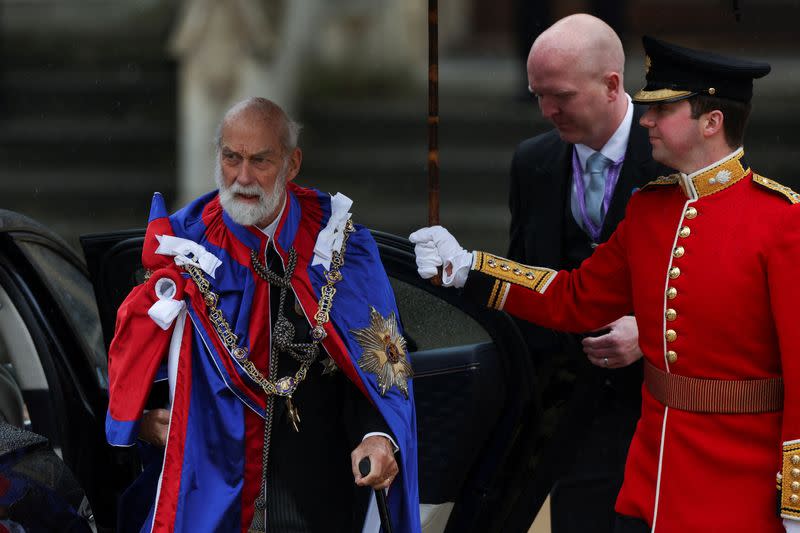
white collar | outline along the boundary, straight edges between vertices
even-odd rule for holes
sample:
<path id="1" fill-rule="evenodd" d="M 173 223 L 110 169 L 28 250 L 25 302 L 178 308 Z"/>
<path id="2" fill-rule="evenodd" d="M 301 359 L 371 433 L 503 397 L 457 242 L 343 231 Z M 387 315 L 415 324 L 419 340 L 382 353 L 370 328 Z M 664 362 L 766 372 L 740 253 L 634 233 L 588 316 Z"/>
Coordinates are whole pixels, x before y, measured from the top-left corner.
<path id="1" fill-rule="evenodd" d="M 274 240 L 274 235 L 278 225 L 281 219 L 286 206 L 286 195 L 285 197 L 282 206 L 278 214 L 272 222 L 263 228 L 259 228 L 270 240 Z"/>
<path id="2" fill-rule="evenodd" d="M 626 92 L 627 108 L 626 113 L 613 135 L 599 151 L 606 157 L 614 163 L 622 161 L 626 152 L 632 124 L 633 114 L 633 106 L 631 98 Z M 575 147 L 583 173 L 587 171 L 586 167 L 588 158 L 597 151 L 588 146 L 581 144 L 576 144 Z"/>

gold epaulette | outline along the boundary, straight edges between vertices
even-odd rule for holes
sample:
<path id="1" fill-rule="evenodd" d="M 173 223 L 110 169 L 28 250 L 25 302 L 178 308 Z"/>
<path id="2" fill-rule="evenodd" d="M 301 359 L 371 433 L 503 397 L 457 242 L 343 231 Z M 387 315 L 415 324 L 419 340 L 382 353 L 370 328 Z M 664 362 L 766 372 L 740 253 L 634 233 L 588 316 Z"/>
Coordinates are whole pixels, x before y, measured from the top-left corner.
<path id="1" fill-rule="evenodd" d="M 758 184 L 766 188 L 776 192 L 786 197 L 790 203 L 795 204 L 800 203 L 800 194 L 799 194 L 790 188 L 770 179 L 754 173 L 753 176 L 753 181 Z"/>
<path id="2" fill-rule="evenodd" d="M 530 266 L 515 262 L 489 253 L 477 251 L 475 263 L 473 269 L 500 280 L 523 286 L 539 293 L 543 293 L 556 273 L 555 270 L 539 267 Z"/>
<path id="3" fill-rule="evenodd" d="M 794 440 L 783 443 L 783 463 L 782 470 L 779 477 L 780 497 L 780 513 L 782 517 L 796 519 L 800 518 L 800 440 Z"/>
<path id="4" fill-rule="evenodd" d="M 652 186 L 656 186 L 673 185 L 679 183 L 679 174 L 675 173 L 670 175 L 665 176 L 661 176 L 654 180 L 649 182 L 643 186 L 642 186 L 640 190 L 644 190 Z"/>

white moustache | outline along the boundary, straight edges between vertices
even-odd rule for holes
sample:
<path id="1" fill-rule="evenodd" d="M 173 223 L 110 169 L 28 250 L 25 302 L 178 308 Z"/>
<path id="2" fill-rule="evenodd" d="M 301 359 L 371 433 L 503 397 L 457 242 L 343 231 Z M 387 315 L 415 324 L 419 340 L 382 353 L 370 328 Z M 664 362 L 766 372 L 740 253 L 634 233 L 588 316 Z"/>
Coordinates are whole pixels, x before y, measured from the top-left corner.
<path id="1" fill-rule="evenodd" d="M 250 196 L 257 196 L 263 201 L 265 194 L 263 190 L 260 186 L 255 184 L 248 186 L 244 186 L 238 183 L 234 182 L 230 186 L 225 188 L 229 193 Z"/>

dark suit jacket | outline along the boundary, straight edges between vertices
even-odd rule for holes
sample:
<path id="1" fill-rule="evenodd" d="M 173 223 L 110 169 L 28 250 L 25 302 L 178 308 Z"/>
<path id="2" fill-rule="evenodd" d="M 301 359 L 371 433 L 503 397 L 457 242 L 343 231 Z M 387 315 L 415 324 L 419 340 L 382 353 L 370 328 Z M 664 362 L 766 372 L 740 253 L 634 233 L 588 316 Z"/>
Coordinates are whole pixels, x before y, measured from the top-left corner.
<path id="1" fill-rule="evenodd" d="M 516 151 L 512 163 L 510 177 L 509 204 L 511 214 L 509 258 L 527 264 L 559 269 L 568 268 L 565 250 L 576 243 L 566 241 L 565 220 L 573 215 L 569 214 L 572 177 L 572 145 L 561 140 L 556 129 L 521 142 Z M 645 110 L 644 106 L 634 106 L 634 116 L 624 162 L 602 227 L 600 242 L 606 241 L 624 216 L 627 203 L 633 191 L 660 175 L 669 174 L 672 170 L 654 161 L 646 129 L 637 123 Z M 563 336 L 525 325 L 525 328 L 533 353 L 564 349 L 565 340 Z"/>
<path id="2" fill-rule="evenodd" d="M 573 145 L 561 140 L 556 129 L 526 140 L 519 145 L 513 158 L 511 170 L 509 204 L 511 215 L 509 258 L 529 264 L 559 268 L 562 262 L 563 213 L 569 207 L 572 172 L 572 157 Z M 601 242 L 607 240 L 625 214 L 625 208 L 633 190 L 660 176 L 673 172 L 652 159 L 647 131 L 637 123 L 646 108 L 634 105 L 634 117 L 624 162 L 601 232 Z"/>
<path id="3" fill-rule="evenodd" d="M 582 336 L 559 333 L 525 323 L 519 323 L 536 362 L 540 380 L 547 388 L 541 391 L 543 408 L 560 421 L 551 441 L 547 461 L 553 469 L 548 473 L 555 484 L 551 506 L 554 531 L 610 531 L 614 520 L 613 505 L 621 481 L 626 453 L 640 410 L 642 377 L 641 362 L 624 369 L 610 370 L 600 369 L 589 364 L 580 344 Z M 567 222 L 572 216 L 570 209 L 573 145 L 561 140 L 557 131 L 553 130 L 520 143 L 516 151 L 511 166 L 509 203 L 511 214 L 509 258 L 527 264 L 559 269 L 577 266 L 568 264 L 566 250 L 586 246 L 586 257 L 590 254 L 589 237 L 581 233 L 582 242 L 568 242 Z M 633 191 L 659 176 L 673 172 L 652 159 L 647 131 L 637 123 L 646 108 L 636 105 L 624 162 L 603 225 L 600 242 L 608 239 L 624 216 L 626 205 Z M 566 513 L 560 517 L 556 491 L 560 487 L 563 501 L 593 502 L 581 513 Z"/>

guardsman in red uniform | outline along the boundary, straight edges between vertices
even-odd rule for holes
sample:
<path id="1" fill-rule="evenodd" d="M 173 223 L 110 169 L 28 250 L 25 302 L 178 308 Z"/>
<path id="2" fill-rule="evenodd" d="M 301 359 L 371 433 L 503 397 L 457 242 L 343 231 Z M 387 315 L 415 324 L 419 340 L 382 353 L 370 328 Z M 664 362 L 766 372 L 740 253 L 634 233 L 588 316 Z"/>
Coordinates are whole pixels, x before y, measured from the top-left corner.
<path id="1" fill-rule="evenodd" d="M 642 412 L 627 458 L 624 483 L 616 503 L 618 532 L 654 531 L 660 533 L 714 532 L 771 533 L 800 531 L 800 333 L 800 206 L 800 194 L 750 170 L 741 146 L 752 93 L 752 80 L 768 74 L 769 65 L 708 54 L 645 37 L 647 84 L 633 99 L 651 106 L 640 122 L 649 129 L 654 159 L 681 172 L 651 182 L 631 198 L 626 217 L 611 238 L 575 271 L 558 271 L 523 265 L 486 253 L 464 251 L 443 227 L 424 228 L 413 234 L 420 274 L 430 278 L 442 263 L 444 285 L 464 286 L 465 295 L 483 304 L 549 328 L 576 332 L 592 330 L 634 311 L 645 361 Z"/>

